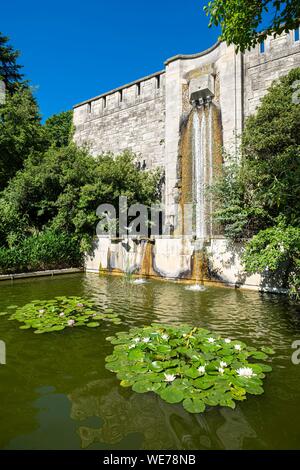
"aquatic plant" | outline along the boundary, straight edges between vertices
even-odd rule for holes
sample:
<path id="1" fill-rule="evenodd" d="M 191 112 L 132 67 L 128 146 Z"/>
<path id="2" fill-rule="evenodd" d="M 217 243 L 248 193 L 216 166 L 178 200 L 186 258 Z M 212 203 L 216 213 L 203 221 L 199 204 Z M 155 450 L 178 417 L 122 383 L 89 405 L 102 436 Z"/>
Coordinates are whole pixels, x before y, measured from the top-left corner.
<path id="1" fill-rule="evenodd" d="M 36 300 L 21 307 L 17 308 L 15 312 L 10 316 L 10 320 L 16 320 L 25 324 L 19 328 L 24 329 L 34 328 L 37 334 L 64 330 L 67 327 L 86 326 L 92 328 L 100 326 L 100 321 L 108 320 L 114 324 L 122 323 L 117 314 L 113 313 L 112 309 L 107 309 L 104 311 L 100 311 L 91 300 L 84 299 L 80 297 L 66 297 L 62 296 L 49 300 Z"/>
<path id="2" fill-rule="evenodd" d="M 114 345 L 114 353 L 106 358 L 106 369 L 116 373 L 122 387 L 130 387 L 137 393 L 155 392 L 162 399 L 169 403 L 182 403 L 185 410 L 191 413 L 199 413 L 204 411 L 206 407 L 220 405 L 235 409 L 235 402 L 245 400 L 247 393 L 260 396 L 264 391 L 262 386 L 265 373 L 273 370 L 267 363 L 257 363 L 256 361 L 265 361 L 274 351 L 270 348 L 264 347 L 259 350 L 248 346 L 241 341 L 236 341 L 229 338 L 223 339 L 208 330 L 187 325 L 173 326 L 154 324 L 143 328 L 133 328 L 128 332 L 119 332 L 114 336 L 106 338 Z"/>

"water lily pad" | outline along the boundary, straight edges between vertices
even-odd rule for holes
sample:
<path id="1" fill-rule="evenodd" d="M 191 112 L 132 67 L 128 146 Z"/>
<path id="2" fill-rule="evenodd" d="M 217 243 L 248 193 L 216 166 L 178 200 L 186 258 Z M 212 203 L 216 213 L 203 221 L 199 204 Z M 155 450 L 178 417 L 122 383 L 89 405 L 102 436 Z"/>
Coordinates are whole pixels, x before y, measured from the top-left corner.
<path id="1" fill-rule="evenodd" d="M 188 398 L 183 401 L 183 406 L 187 412 L 188 411 L 190 413 L 201 413 L 205 411 L 205 404 L 201 399 L 197 398 Z"/>
<path id="2" fill-rule="evenodd" d="M 169 386 L 168 386 L 160 392 L 160 397 L 167 402 L 172 404 L 179 403 L 184 399 L 184 394 L 182 390 L 171 385 Z"/>
<path id="3" fill-rule="evenodd" d="M 273 349 L 270 347 L 263 347 L 262 346 L 261 351 L 267 354 L 268 355 L 274 355 L 275 353 L 274 349 Z"/>
<path id="4" fill-rule="evenodd" d="M 240 341 L 233 341 L 227 344 L 223 339 L 208 331 L 187 325 L 173 326 L 156 324 L 142 328 L 133 328 L 128 332 L 121 332 L 107 338 L 114 346 L 113 354 L 106 358 L 106 368 L 117 374 L 122 386 L 131 387 L 136 393 L 146 393 L 150 391 L 158 394 L 161 399 L 171 404 L 183 402 L 184 409 L 191 413 L 201 413 L 205 411 L 205 406 L 225 406 L 234 409 L 236 401 L 246 400 L 247 394 L 260 395 L 263 391 L 263 380 L 265 373 L 271 371 L 271 367 L 267 364 L 253 362 L 258 358 L 263 360 L 267 357 L 265 352 L 257 350 L 253 347 L 247 348 L 246 344 Z"/>
<path id="5" fill-rule="evenodd" d="M 9 319 L 18 321 L 24 324 L 24 329 L 34 328 L 37 334 L 56 332 L 61 331 L 68 327 L 75 327 L 86 326 L 93 328 L 100 326 L 100 321 L 107 320 L 115 324 L 120 321 L 116 314 L 99 312 L 99 309 L 95 306 L 91 300 L 81 298 L 76 296 L 68 297 L 59 296 L 51 300 L 35 300 L 30 303 L 16 309 L 14 313 L 10 315 Z M 11 309 L 17 306 L 10 306 Z"/>
<path id="6" fill-rule="evenodd" d="M 145 380 L 141 380 L 134 383 L 134 385 L 132 387 L 133 390 L 138 393 L 143 393 L 151 391 L 157 391 L 160 387 L 160 383 L 153 383 L 149 381 Z"/>

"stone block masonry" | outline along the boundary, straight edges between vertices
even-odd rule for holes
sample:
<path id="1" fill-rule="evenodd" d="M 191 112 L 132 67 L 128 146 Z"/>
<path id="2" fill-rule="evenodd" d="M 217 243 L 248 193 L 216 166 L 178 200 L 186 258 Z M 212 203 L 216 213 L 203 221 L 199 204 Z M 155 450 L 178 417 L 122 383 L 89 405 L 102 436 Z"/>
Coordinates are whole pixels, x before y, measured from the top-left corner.
<path id="1" fill-rule="evenodd" d="M 74 122 L 76 130 L 74 138 L 78 145 L 88 144 L 93 155 L 109 152 L 116 154 L 128 149 L 136 154 L 140 162 L 142 168 L 152 168 L 164 165 L 165 141 L 165 72 L 158 73 L 122 87 L 78 105 L 74 109 Z"/>
<path id="2" fill-rule="evenodd" d="M 273 81 L 288 73 L 292 69 L 300 66 L 300 41 L 296 39 L 295 30 L 288 33 L 284 33 L 280 36 L 275 37 L 268 37 L 265 41 L 263 53 L 258 46 L 247 52 L 244 59 L 244 98 L 245 102 L 244 111 L 246 117 L 254 113 L 262 98 Z"/>

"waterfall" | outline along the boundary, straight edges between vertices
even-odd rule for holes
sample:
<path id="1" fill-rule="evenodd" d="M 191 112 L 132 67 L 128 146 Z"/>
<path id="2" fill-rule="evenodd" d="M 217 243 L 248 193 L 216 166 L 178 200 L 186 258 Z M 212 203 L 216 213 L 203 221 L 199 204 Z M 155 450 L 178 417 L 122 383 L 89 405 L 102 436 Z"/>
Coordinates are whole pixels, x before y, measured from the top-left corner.
<path id="1" fill-rule="evenodd" d="M 213 125 L 213 121 L 212 123 L 213 118 L 212 107 L 213 105 L 209 103 L 209 135 L 209 185 L 210 187 L 213 183 L 213 131 L 212 133 Z M 212 236 L 213 232 L 213 220 L 212 216 L 213 212 L 213 203 L 211 195 L 209 195 L 209 235 Z"/>
<path id="2" fill-rule="evenodd" d="M 212 234 L 212 222 L 210 216 L 209 225 L 207 222 L 207 215 L 212 213 L 211 200 L 208 205 L 206 194 L 206 189 L 207 185 L 211 185 L 213 177 L 213 147 L 212 124 L 212 108 L 209 102 L 207 111 L 203 106 L 199 113 L 196 109 L 193 114 L 193 166 L 194 170 L 193 187 L 193 191 L 194 195 L 193 200 L 195 207 L 195 234 L 197 239 L 203 239 Z"/>
<path id="3" fill-rule="evenodd" d="M 197 239 L 202 239 L 206 236 L 205 219 L 205 197 L 204 199 L 206 164 L 206 116 L 204 110 L 199 116 L 197 111 L 194 112 L 193 119 L 193 143 L 194 177 L 194 193 L 195 215 L 195 232 Z"/>

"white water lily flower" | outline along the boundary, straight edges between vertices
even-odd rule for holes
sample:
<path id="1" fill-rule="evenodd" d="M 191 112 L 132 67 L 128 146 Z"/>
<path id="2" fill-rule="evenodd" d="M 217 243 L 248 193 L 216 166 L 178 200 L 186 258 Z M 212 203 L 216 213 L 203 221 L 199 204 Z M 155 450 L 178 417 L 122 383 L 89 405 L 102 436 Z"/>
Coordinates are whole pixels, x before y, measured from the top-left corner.
<path id="1" fill-rule="evenodd" d="M 72 327 L 73 325 L 74 327 L 75 321 L 76 320 L 71 319 L 69 320 L 68 321 L 68 326 Z"/>
<path id="2" fill-rule="evenodd" d="M 61 312 L 59 315 L 59 317 L 64 317 L 65 316 L 64 312 Z"/>
<path id="3" fill-rule="evenodd" d="M 138 338 L 135 338 L 132 340 L 136 343 L 140 342 L 140 338 L 136 337 Z"/>
<path id="4" fill-rule="evenodd" d="M 171 382 L 175 380 L 176 376 L 177 375 L 169 374 L 164 374 L 165 378 L 166 383 L 167 382 Z"/>
<path id="5" fill-rule="evenodd" d="M 237 350 L 240 351 L 241 349 L 241 345 L 239 344 L 237 344 L 233 347 Z"/>
<path id="6" fill-rule="evenodd" d="M 228 344 L 231 343 L 231 339 L 227 338 L 223 341 Z"/>
<path id="7" fill-rule="evenodd" d="M 39 312 L 41 314 L 42 314 L 46 311 L 44 309 L 40 309 Z"/>
<path id="8" fill-rule="evenodd" d="M 150 342 L 150 338 L 149 337 L 145 337 L 145 339 L 144 337 L 142 341 L 145 343 L 146 343 Z"/>
<path id="9" fill-rule="evenodd" d="M 240 377 L 244 377 L 249 378 L 256 376 L 256 374 L 254 373 L 252 368 L 248 367 L 243 367 L 245 368 L 241 368 L 237 369 L 237 373 Z"/>
<path id="10" fill-rule="evenodd" d="M 131 344 L 128 349 L 132 349 L 135 348 L 135 344 Z"/>
<path id="11" fill-rule="evenodd" d="M 223 361 L 220 362 L 220 367 L 222 368 L 226 368 L 227 367 L 227 363 Z"/>
<path id="12" fill-rule="evenodd" d="M 220 374 L 223 374 L 224 373 L 224 369 L 221 367 L 220 366 L 218 370 Z"/>
<path id="13" fill-rule="evenodd" d="M 205 370 L 206 370 L 205 366 L 199 366 L 197 370 L 198 370 L 199 373 L 203 375 L 204 373 L 205 375 Z"/>
<path id="14" fill-rule="evenodd" d="M 215 339 L 211 337 L 209 338 L 208 339 L 209 344 L 210 343 L 214 343 L 215 341 Z"/>
<path id="15" fill-rule="evenodd" d="M 168 340 L 169 336 L 167 334 L 163 334 L 161 337 L 163 338 L 161 339 Z"/>

